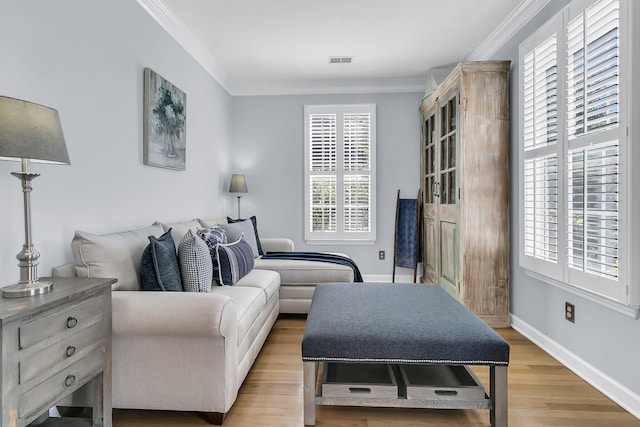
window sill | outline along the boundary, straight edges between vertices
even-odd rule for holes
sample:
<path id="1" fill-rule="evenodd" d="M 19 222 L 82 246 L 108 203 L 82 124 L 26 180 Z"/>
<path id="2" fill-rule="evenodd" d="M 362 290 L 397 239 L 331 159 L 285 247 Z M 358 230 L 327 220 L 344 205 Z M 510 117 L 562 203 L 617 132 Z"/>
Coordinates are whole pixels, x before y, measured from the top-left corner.
<path id="1" fill-rule="evenodd" d="M 326 240 L 308 239 L 305 240 L 306 244 L 311 245 L 375 245 L 376 241 L 374 240 Z"/>
<path id="2" fill-rule="evenodd" d="M 556 280 L 532 271 L 531 270 L 523 269 L 526 275 L 533 278 L 566 291 L 620 313 L 637 320 L 639 312 L 639 307 L 630 306 L 608 298 Z"/>

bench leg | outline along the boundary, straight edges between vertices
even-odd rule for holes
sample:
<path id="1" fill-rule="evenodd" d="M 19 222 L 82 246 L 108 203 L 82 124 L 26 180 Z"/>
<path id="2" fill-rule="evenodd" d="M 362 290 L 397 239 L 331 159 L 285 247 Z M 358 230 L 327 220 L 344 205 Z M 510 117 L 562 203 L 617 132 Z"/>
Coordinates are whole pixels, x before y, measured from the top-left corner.
<path id="1" fill-rule="evenodd" d="M 303 407 L 304 425 L 315 425 L 315 389 L 317 378 L 317 362 L 303 362 L 303 389 L 304 403 Z"/>
<path id="2" fill-rule="evenodd" d="M 507 366 L 490 366 L 490 391 L 492 404 L 490 412 L 490 419 L 492 427 L 508 427 L 508 387 Z"/>

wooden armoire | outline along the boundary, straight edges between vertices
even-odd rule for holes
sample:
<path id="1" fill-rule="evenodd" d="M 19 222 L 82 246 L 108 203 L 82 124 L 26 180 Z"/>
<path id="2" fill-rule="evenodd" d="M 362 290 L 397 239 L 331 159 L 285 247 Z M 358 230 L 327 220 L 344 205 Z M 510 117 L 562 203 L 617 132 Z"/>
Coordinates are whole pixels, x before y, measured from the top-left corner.
<path id="1" fill-rule="evenodd" d="M 423 283 L 438 284 L 493 327 L 506 327 L 510 325 L 509 308 L 509 75 L 510 61 L 461 62 L 434 91 L 426 95 L 420 107 L 422 128 L 421 137 L 421 186 L 423 197 Z"/>

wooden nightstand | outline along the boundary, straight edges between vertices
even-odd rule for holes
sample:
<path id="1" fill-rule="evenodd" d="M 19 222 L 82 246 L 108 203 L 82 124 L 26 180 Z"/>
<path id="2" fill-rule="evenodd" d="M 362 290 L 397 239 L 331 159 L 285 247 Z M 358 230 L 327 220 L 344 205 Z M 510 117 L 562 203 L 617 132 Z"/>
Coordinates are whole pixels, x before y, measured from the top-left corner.
<path id="1" fill-rule="evenodd" d="M 93 426 L 111 427 L 111 286 L 117 279 L 45 278 L 53 282 L 53 291 L 41 295 L 11 299 L 0 298 L 0 316 L 2 360 L 0 375 L 2 386 L 0 427 L 19 427 L 27 425 L 63 398 L 90 381 L 94 393 Z"/>

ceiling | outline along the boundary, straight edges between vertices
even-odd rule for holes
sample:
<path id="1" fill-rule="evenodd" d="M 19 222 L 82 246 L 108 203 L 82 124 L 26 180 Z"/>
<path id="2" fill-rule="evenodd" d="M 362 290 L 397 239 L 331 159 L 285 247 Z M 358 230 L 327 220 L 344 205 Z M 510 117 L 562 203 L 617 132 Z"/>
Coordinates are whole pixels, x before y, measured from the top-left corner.
<path id="1" fill-rule="evenodd" d="M 522 20 L 522 15 L 540 0 L 235 0 L 137 0 L 143 7 L 233 95 L 424 91 L 429 69 L 449 66 L 466 59 L 484 59 L 500 47 L 501 38 Z M 330 64 L 329 56 L 353 57 L 352 64 Z"/>

